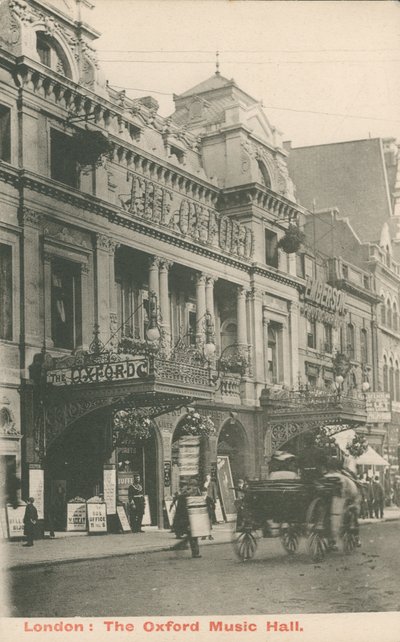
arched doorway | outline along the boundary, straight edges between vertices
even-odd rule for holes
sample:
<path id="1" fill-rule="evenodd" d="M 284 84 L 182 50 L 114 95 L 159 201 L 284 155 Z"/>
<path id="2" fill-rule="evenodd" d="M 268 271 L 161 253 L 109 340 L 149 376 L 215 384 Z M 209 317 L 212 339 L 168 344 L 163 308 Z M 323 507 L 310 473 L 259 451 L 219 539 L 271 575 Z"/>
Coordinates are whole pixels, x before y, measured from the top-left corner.
<path id="1" fill-rule="evenodd" d="M 217 456 L 228 456 L 233 480 L 236 486 L 238 479 L 244 479 L 248 471 L 248 444 L 246 435 L 243 427 L 236 419 L 231 419 L 224 423 L 219 434 L 218 440 L 217 451 Z"/>

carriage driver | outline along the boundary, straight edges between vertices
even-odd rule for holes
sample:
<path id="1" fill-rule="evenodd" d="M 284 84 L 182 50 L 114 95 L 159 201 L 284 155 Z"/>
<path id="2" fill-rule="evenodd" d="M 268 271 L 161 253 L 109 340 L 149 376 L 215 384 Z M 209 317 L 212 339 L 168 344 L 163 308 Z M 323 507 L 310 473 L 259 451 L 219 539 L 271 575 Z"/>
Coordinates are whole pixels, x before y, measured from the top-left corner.
<path id="1" fill-rule="evenodd" d="M 341 461 L 335 458 L 329 457 L 326 463 L 326 471 L 323 477 L 334 477 L 340 479 L 340 495 L 332 497 L 330 512 L 330 525 L 331 533 L 330 548 L 337 551 L 337 543 L 343 523 L 343 519 L 346 507 L 352 505 L 355 509 L 355 521 L 354 526 L 357 530 L 356 536 L 357 540 L 357 545 L 361 546 L 358 531 L 358 517 L 360 510 L 360 495 L 356 484 L 352 477 L 351 473 L 345 470 Z"/>

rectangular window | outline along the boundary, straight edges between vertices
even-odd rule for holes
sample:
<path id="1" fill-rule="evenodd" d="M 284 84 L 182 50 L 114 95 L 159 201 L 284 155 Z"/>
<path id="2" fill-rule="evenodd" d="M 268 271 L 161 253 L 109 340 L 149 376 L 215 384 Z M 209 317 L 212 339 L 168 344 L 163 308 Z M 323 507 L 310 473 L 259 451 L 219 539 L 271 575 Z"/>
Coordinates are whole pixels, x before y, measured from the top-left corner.
<path id="1" fill-rule="evenodd" d="M 72 137 L 68 136 L 63 133 L 53 129 L 51 132 L 50 148 L 51 166 L 51 178 L 61 182 L 72 187 L 78 187 L 78 168 L 74 146 Z"/>
<path id="2" fill-rule="evenodd" d="M 315 321 L 313 321 L 307 320 L 307 347 L 315 349 L 316 347 L 316 325 Z"/>
<path id="3" fill-rule="evenodd" d="M 197 316 L 195 311 L 189 311 L 188 316 L 188 329 L 189 345 L 193 346 L 196 345 L 196 332 Z"/>
<path id="4" fill-rule="evenodd" d="M 365 329 L 361 329 L 360 334 L 360 342 L 361 362 L 365 365 L 368 361 L 368 341 L 367 330 Z"/>
<path id="5" fill-rule="evenodd" d="M 52 337 L 55 347 L 70 349 L 74 349 L 82 344 L 82 306 L 81 285 L 80 266 L 72 262 L 61 259 L 54 259 L 52 266 L 52 289 L 51 294 L 52 316 Z"/>
<path id="6" fill-rule="evenodd" d="M 3 105 L 0 105 L 0 159 L 7 162 L 11 162 L 11 127 L 10 122 L 11 110 Z"/>
<path id="7" fill-rule="evenodd" d="M 12 318 L 13 309 L 12 302 L 12 245 L 0 244 L 0 339 L 8 340 L 12 340 L 13 327 Z"/>
<path id="8" fill-rule="evenodd" d="M 324 324 L 324 352 L 331 354 L 332 352 L 333 347 L 332 342 L 332 326 L 329 324 Z"/>
<path id="9" fill-rule="evenodd" d="M 354 359 L 355 357 L 355 340 L 354 327 L 350 322 L 347 326 L 346 336 L 347 338 L 347 354 L 349 359 Z"/>
<path id="10" fill-rule="evenodd" d="M 313 260 L 309 257 L 305 255 L 304 258 L 304 276 L 313 279 L 315 275 L 314 264 Z"/>
<path id="11" fill-rule="evenodd" d="M 265 260 L 266 264 L 273 267 L 278 268 L 278 240 L 277 235 L 269 230 L 265 230 Z"/>
<path id="12" fill-rule="evenodd" d="M 283 356 L 282 333 L 282 325 L 271 321 L 268 326 L 268 380 L 272 383 L 279 383 L 283 382 Z"/>

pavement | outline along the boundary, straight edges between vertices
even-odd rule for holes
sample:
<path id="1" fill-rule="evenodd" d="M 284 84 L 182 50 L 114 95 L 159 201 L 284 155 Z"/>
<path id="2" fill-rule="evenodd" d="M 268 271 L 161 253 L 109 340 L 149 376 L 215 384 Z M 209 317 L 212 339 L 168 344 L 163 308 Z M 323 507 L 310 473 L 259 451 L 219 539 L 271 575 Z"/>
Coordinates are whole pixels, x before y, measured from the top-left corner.
<path id="1" fill-rule="evenodd" d="M 55 539 L 50 539 L 47 533 L 44 539 L 36 540 L 33 547 L 24 547 L 22 541 L 8 541 L 1 543 L 0 552 L 3 567 L 10 569 L 47 565 L 62 564 L 77 561 L 115 557 L 160 551 L 170 550 L 178 541 L 172 532 L 154 527 L 144 527 L 144 533 L 90 535 L 86 533 L 56 533 Z M 234 523 L 222 523 L 214 526 L 212 532 L 214 540 L 203 540 L 200 544 L 208 546 L 231 542 Z M 360 520 L 360 525 L 371 523 L 381 523 L 400 519 L 400 509 L 396 507 L 386 507 L 384 518 L 380 520 L 370 518 Z"/>

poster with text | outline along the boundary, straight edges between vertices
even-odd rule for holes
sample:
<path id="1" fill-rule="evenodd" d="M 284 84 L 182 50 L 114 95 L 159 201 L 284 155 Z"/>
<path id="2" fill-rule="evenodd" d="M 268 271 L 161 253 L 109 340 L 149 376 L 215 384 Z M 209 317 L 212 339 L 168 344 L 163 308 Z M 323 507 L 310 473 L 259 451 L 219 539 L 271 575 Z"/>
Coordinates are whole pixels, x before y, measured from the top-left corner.
<path id="1" fill-rule="evenodd" d="M 226 521 L 233 521 L 236 519 L 235 496 L 229 458 L 228 456 L 217 456 L 217 469 L 218 481 L 223 511 L 224 512 Z"/>
<path id="2" fill-rule="evenodd" d="M 34 498 L 35 502 L 34 503 L 38 513 L 38 519 L 44 519 L 44 469 L 29 469 L 29 496 Z"/>
<path id="3" fill-rule="evenodd" d="M 105 503 L 87 503 L 87 511 L 88 527 L 89 533 L 107 533 L 107 512 Z"/>
<path id="4" fill-rule="evenodd" d="M 107 508 L 107 514 L 112 515 L 116 513 L 116 468 L 110 469 L 104 469 L 103 474 L 103 478 L 104 498 Z"/>
<path id="5" fill-rule="evenodd" d="M 71 502 L 67 504 L 67 531 L 87 531 L 87 526 L 86 502 L 76 503 L 78 502 Z"/>

